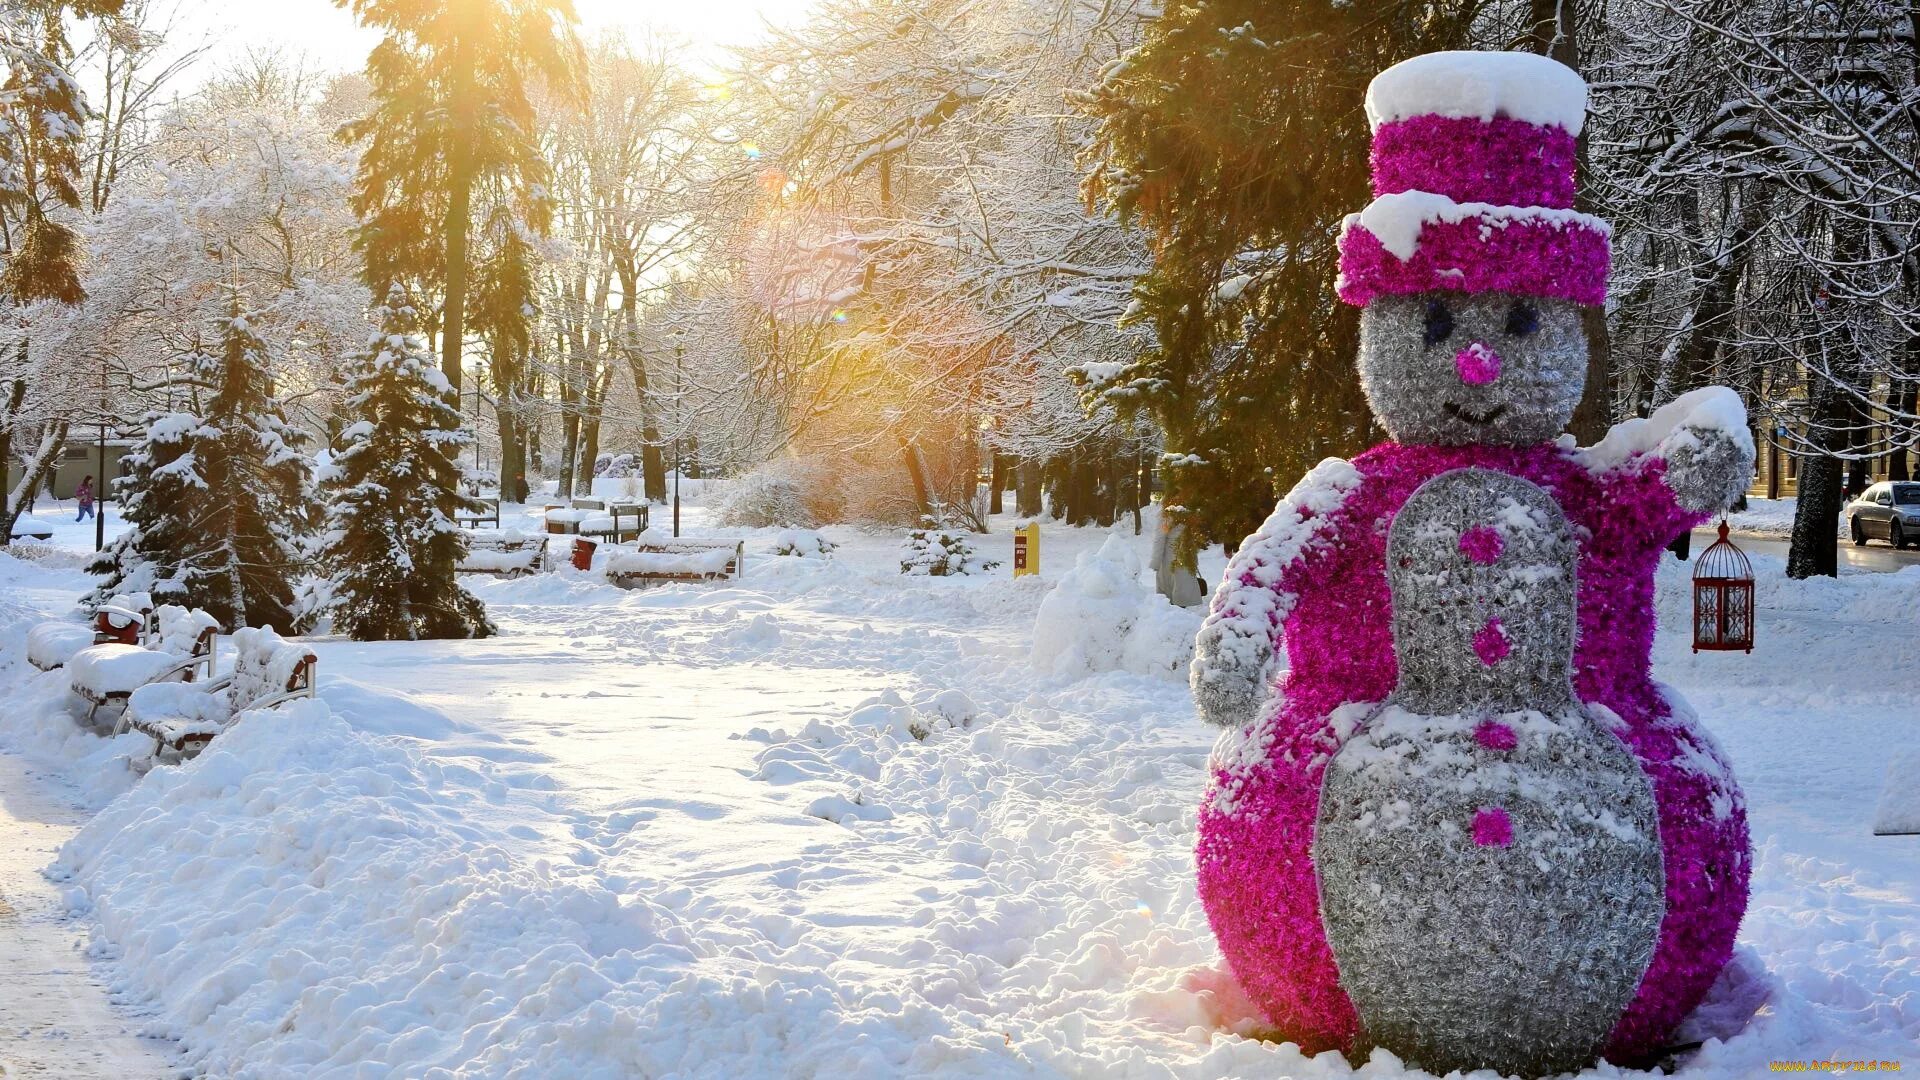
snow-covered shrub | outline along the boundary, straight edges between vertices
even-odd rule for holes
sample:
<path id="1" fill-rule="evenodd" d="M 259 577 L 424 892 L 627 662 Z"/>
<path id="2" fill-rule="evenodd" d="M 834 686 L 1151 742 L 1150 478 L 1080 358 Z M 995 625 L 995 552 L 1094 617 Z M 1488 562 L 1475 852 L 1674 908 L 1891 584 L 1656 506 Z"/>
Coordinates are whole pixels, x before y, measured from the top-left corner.
<path id="1" fill-rule="evenodd" d="M 1115 670 L 1154 675 L 1176 681 L 1184 679 L 1201 616 L 1177 607 L 1142 583 L 1140 564 L 1126 538 L 1114 534 L 1097 551 L 1085 552 L 1042 602 L 1036 617 L 1031 661 L 1036 668 L 1054 675 L 1077 676 Z"/>
<path id="2" fill-rule="evenodd" d="M 839 505 L 824 471 L 809 463 L 789 458 L 766 463 L 729 483 L 718 508 L 718 522 L 724 526 L 759 528 L 777 527 L 807 529 L 838 519 Z"/>
<path id="3" fill-rule="evenodd" d="M 966 693 L 956 688 L 925 690 L 918 693 L 910 701 L 894 690 L 888 690 L 862 701 L 847 717 L 848 722 L 852 727 L 888 729 L 921 742 L 938 732 L 969 729 L 977 714 L 977 706 Z"/>
<path id="4" fill-rule="evenodd" d="M 827 539 L 818 532 L 810 529 L 784 529 L 776 535 L 771 553 L 780 556 L 819 559 L 831 558 L 838 545 Z"/>
<path id="5" fill-rule="evenodd" d="M 901 551 L 901 573 L 919 576 L 947 576 L 979 573 L 993 569 L 999 563 L 979 558 L 968 533 L 948 530 L 929 524 L 912 531 L 903 543 Z"/>
<path id="6" fill-rule="evenodd" d="M 596 460 L 596 476 L 614 479 L 625 478 L 635 475 L 635 460 L 631 453 L 615 455 L 600 455 Z"/>

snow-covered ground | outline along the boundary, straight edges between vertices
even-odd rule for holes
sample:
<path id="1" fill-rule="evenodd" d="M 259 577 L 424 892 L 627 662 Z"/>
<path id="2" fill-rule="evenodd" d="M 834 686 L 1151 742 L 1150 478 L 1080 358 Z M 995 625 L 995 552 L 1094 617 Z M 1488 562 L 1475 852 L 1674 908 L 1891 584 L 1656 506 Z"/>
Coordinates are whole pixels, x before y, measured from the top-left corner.
<path id="1" fill-rule="evenodd" d="M 489 642 L 373 645 L 319 640 L 321 700 L 246 718 L 194 763 L 135 778 L 119 760 L 137 746 L 76 732 L 58 675 L 35 675 L 18 660 L 28 606 L 53 612 L 85 587 L 77 570 L 0 557 L 0 743 L 38 768 L 58 770 L 99 809 L 51 868 L 89 918 L 118 990 L 147 1004 L 197 1067 L 214 1076 L 573 1077 L 787 1075 L 1399 1076 L 1389 1055 L 1359 1064 L 1266 1041 L 1224 972 L 1194 892 L 1190 844 L 1214 733 L 1196 722 L 1171 649 L 1188 614 L 1157 607 L 1133 574 L 1148 538 L 1099 530 L 1043 529 L 1041 577 L 1011 580 L 1002 522 L 981 547 L 1003 567 L 978 579 L 902 578 L 895 536 L 828 530 L 841 547 L 832 561 L 760 557 L 772 533 L 751 537 L 744 581 L 623 593 L 576 572 L 473 583 L 504 632 Z M 1917 743 L 1919 569 L 1796 584 L 1760 557 L 1760 644 L 1755 654 L 1690 654 L 1685 642 L 1685 566 L 1662 576 L 1658 673 L 1688 694 L 1726 746 L 1751 800 L 1757 871 L 1739 960 L 1693 1037 L 1720 1036 L 1674 1062 L 1686 1077 L 1752 1076 L 1773 1060 L 1903 1058 L 1920 1044 L 1920 837 L 1870 835 L 1886 763 Z"/>

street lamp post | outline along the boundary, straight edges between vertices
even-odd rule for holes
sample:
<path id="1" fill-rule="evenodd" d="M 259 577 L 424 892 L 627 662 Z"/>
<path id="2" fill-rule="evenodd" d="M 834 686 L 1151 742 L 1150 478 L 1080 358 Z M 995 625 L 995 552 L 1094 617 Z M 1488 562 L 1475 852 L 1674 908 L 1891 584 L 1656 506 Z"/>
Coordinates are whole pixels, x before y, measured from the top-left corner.
<path id="1" fill-rule="evenodd" d="M 104 528 L 105 496 L 108 486 L 106 471 L 106 451 L 108 408 L 108 366 L 103 357 L 101 371 L 101 388 L 99 434 L 97 448 L 97 470 L 98 486 L 95 492 L 96 552 L 104 550 Z"/>
<path id="2" fill-rule="evenodd" d="M 675 327 L 675 338 L 674 461 L 673 500 L 673 536 L 677 538 L 680 534 L 680 478 L 684 468 L 681 445 L 682 431 L 681 393 L 682 389 L 682 362 L 684 350 L 681 328 Z"/>

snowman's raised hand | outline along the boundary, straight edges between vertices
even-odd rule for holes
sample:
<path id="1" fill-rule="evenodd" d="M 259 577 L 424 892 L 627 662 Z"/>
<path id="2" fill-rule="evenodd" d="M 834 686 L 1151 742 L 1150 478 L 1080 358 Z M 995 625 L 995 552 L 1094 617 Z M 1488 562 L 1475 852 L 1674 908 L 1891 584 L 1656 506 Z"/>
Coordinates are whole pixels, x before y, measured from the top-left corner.
<path id="1" fill-rule="evenodd" d="M 1687 510 L 1711 514 L 1726 510 L 1750 483 L 1755 453 L 1750 439 L 1738 439 L 1718 427 L 1681 426 L 1662 443 L 1661 455 L 1667 464 L 1665 479 L 1679 504 Z"/>
<path id="2" fill-rule="evenodd" d="M 1615 426 L 1599 444 L 1581 451 L 1590 468 L 1605 472 L 1638 460 L 1653 459 L 1665 462 L 1664 479 L 1680 507 L 1700 514 L 1725 510 L 1749 483 L 1755 453 L 1743 403 L 1732 389 L 1716 386 L 1690 391 L 1658 409 L 1646 419 L 1629 420 Z"/>

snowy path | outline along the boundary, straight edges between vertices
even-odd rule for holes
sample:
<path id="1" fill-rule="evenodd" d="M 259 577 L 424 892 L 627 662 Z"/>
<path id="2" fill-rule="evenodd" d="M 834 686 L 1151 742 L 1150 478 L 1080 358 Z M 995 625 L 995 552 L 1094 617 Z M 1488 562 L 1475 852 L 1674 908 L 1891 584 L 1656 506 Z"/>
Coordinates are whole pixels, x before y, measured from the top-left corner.
<path id="1" fill-rule="evenodd" d="M 84 823 L 86 815 L 57 799 L 50 778 L 34 775 L 17 756 L 0 753 L 0 1078 L 46 1077 L 67 1080 L 153 1080 L 174 1075 L 172 1043 L 137 1035 L 142 1021 L 109 1003 L 107 990 L 93 975 L 85 950 L 86 924 L 69 920 L 58 889 L 41 874 L 58 849 Z"/>

